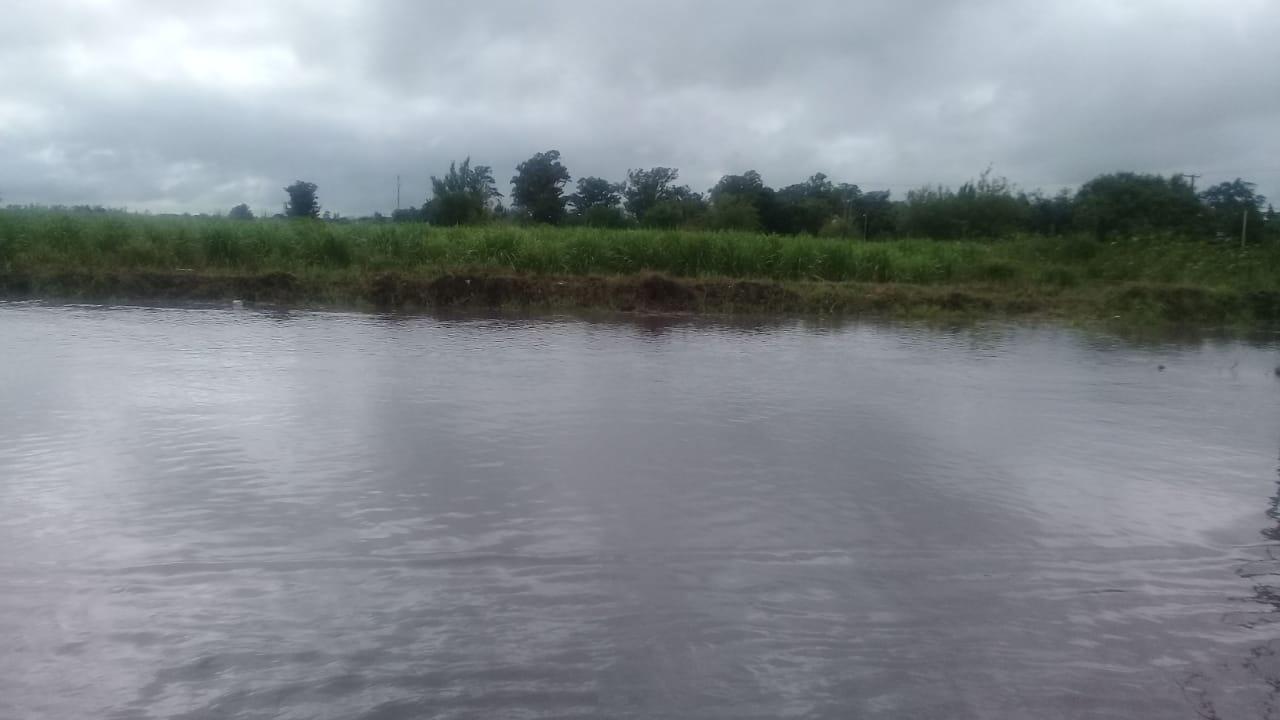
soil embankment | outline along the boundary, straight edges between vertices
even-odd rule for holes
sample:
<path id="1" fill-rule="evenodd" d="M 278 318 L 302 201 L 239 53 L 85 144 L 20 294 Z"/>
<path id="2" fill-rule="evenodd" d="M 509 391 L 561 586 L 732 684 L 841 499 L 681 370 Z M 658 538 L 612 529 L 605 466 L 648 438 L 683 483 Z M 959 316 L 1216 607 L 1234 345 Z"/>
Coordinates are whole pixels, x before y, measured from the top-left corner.
<path id="1" fill-rule="evenodd" d="M 884 283 L 778 282 L 733 279 L 677 278 L 656 274 L 621 276 L 564 276 L 473 274 L 412 275 L 393 272 L 306 277 L 284 272 L 257 274 L 209 274 L 193 272 L 67 272 L 42 275 L 0 274 L 0 296 L 15 299 L 37 298 L 96 301 L 233 301 L 292 307 L 335 307 L 387 311 L 409 311 L 461 307 L 481 308 L 586 309 L 667 313 L 733 313 L 876 314 L 901 316 L 976 315 L 1061 317 L 1075 319 L 1111 319 L 1118 315 L 1131 320 L 1269 325 L 1280 323 L 1280 292 L 1233 292 L 1190 287 L 1129 284 L 1105 290 L 1044 292 L 1033 289 L 995 286 L 943 286 Z"/>

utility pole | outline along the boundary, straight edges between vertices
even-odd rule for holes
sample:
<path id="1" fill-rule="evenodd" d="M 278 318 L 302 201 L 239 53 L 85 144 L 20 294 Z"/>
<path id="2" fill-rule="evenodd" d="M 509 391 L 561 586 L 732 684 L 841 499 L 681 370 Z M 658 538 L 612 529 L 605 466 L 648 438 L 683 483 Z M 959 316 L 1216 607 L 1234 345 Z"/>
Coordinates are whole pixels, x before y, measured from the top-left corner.
<path id="1" fill-rule="evenodd" d="M 1241 243 L 1241 249 L 1244 250 L 1246 241 L 1248 224 L 1248 211 L 1247 209 L 1243 211 L 1242 220 Z"/>
<path id="2" fill-rule="evenodd" d="M 1195 190 L 1196 180 L 1203 175 L 1195 174 L 1185 174 L 1184 172 L 1183 177 L 1190 179 L 1190 184 L 1192 192 L 1196 191 Z"/>
<path id="3" fill-rule="evenodd" d="M 400 175 L 396 175 L 396 209 L 397 211 L 401 209 L 401 179 Z"/>

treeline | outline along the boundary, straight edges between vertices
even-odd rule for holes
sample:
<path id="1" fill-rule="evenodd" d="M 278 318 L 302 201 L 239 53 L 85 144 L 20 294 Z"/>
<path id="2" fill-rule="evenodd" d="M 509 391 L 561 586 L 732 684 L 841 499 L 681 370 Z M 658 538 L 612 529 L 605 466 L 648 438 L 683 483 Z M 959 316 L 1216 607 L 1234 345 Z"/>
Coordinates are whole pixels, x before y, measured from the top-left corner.
<path id="1" fill-rule="evenodd" d="M 336 222 L 352 221 L 414 223 L 453 226 L 499 222 L 613 228 L 647 227 L 875 239 L 910 237 L 942 239 L 997 238 L 1018 235 L 1089 234 L 1101 239 L 1158 235 L 1254 242 L 1280 237 L 1280 216 L 1252 184 L 1241 179 L 1220 183 L 1198 192 L 1189 177 L 1123 172 L 1100 175 L 1077 189 L 1052 194 L 1022 190 L 989 170 L 956 188 L 939 185 L 917 188 L 898 200 L 887 190 L 865 190 L 818 173 L 803 182 L 776 189 L 767 185 L 757 171 L 725 176 L 704 193 L 679 182 L 679 170 L 667 167 L 629 170 L 621 183 L 594 176 L 573 179 L 557 150 L 537 153 L 515 167 L 510 199 L 498 191 L 492 167 L 465 161 L 452 164 L 442 176 L 431 176 L 431 194 L 421 205 L 354 219 L 321 210 L 317 184 L 300 180 L 285 188 L 288 199 L 278 217 L 316 218 Z M 229 210 L 231 219 L 254 219 L 251 209 L 244 203 Z"/>
<path id="2" fill-rule="evenodd" d="M 770 234 L 876 238 L 921 237 L 942 239 L 993 238 L 1022 234 L 1052 235 L 1088 233 L 1100 238 L 1161 235 L 1259 241 L 1269 234 L 1280 234 L 1280 219 L 1253 184 L 1240 179 L 1215 185 L 1198 193 L 1188 177 L 1121 172 L 1098 176 L 1074 191 L 1064 190 L 1054 195 L 1020 190 L 1005 178 L 994 176 L 990 169 L 960 187 L 928 186 L 909 191 L 903 199 L 894 199 L 888 190 L 867 190 L 817 173 L 804 182 L 774 189 L 756 171 L 724 176 L 705 193 L 680 183 L 678 169 L 666 167 L 630 170 L 621 183 L 594 176 L 579 178 L 570 192 L 571 175 L 556 149 L 536 154 L 515 167 L 509 207 L 497 187 L 492 167 L 464 162 L 452 164 L 443 176 L 431 176 L 432 194 L 422 205 L 359 219 L 454 226 L 498 221 L 612 228 L 640 227 L 746 231 Z M 285 215 L 321 217 L 314 184 L 300 181 L 286 188 L 290 198 Z M 231 214 L 243 217 L 249 208 L 242 206 Z"/>

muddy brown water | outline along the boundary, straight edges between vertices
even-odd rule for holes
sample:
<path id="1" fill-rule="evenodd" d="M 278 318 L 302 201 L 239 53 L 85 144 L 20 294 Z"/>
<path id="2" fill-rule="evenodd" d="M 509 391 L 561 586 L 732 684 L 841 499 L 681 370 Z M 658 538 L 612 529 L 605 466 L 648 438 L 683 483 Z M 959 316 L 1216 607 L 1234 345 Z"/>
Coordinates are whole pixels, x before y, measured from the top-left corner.
<path id="1" fill-rule="evenodd" d="M 1185 335 L 1134 340 L 1058 328 L 993 325 L 954 329 L 879 324 L 631 318 L 407 317 L 219 309 L 67 306 L 0 303 L 0 718 L 1131 718 L 1264 717 L 1280 670 L 1270 641 L 1279 634 L 1277 456 L 1280 451 L 1280 342 L 1266 334 L 1246 341 Z"/>

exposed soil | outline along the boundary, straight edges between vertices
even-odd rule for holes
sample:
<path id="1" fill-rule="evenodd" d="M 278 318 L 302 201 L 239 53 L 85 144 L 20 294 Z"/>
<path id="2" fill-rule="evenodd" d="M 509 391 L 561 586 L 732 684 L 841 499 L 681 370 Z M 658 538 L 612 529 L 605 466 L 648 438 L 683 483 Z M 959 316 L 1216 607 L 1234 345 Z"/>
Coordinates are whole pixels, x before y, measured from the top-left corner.
<path id="1" fill-rule="evenodd" d="M 140 300 L 242 301 L 272 305 L 370 308 L 395 311 L 453 307 L 490 307 L 597 308 L 646 313 L 782 313 L 932 315 L 1045 315 L 1089 318 L 1143 317 L 1175 322 L 1191 322 L 1280 324 L 1280 291 L 1239 293 L 1192 287 L 1135 285 L 1071 293 L 1004 286 L 950 287 L 816 282 L 790 283 L 727 279 L 684 279 L 655 274 L 628 276 L 529 276 L 474 273 L 421 276 L 387 272 L 312 278 L 281 272 L 253 275 L 213 275 L 181 270 L 170 272 L 53 272 L 46 274 L 0 273 L 0 297 L 75 299 L 103 301 Z"/>

